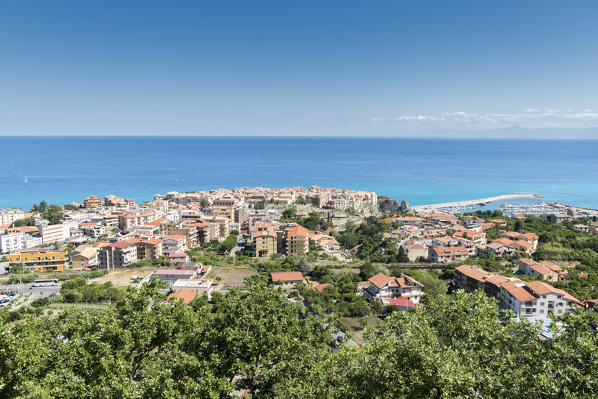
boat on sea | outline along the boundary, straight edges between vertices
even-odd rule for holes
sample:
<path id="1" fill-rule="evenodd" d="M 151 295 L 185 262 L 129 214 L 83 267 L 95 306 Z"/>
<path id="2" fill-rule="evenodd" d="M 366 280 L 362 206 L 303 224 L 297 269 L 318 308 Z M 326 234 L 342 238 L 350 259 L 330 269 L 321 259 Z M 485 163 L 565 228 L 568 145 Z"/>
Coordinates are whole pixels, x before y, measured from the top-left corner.
<path id="1" fill-rule="evenodd" d="M 28 179 L 26 176 L 24 179 L 24 183 L 28 183 Z"/>

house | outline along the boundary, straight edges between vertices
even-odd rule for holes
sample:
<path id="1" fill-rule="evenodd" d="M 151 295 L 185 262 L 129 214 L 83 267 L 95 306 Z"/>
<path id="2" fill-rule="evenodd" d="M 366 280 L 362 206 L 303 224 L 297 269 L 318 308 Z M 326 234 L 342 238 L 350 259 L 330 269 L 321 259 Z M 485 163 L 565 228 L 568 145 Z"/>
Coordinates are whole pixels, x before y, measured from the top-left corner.
<path id="1" fill-rule="evenodd" d="M 73 268 L 79 269 L 85 267 L 94 267 L 98 265 L 98 250 L 94 247 L 90 245 L 81 245 L 74 250 L 70 255 L 71 261 Z"/>
<path id="2" fill-rule="evenodd" d="M 415 304 L 419 303 L 423 295 L 423 285 L 414 279 L 404 274 L 399 277 L 391 277 L 387 276 L 382 273 L 377 274 L 368 280 L 370 284 L 368 288 L 364 291 L 364 298 L 370 301 L 379 301 L 384 305 L 389 305 L 392 298 L 405 298 L 410 300 Z"/>
<path id="3" fill-rule="evenodd" d="M 572 219 L 574 218 L 570 215 L 566 214 L 553 214 L 548 216 L 548 221 L 551 223 L 559 223 L 565 221 L 567 221 Z"/>
<path id="4" fill-rule="evenodd" d="M 186 305 L 189 305 L 196 296 L 197 295 L 194 291 L 185 289 L 184 289 L 174 292 L 169 295 L 168 296 L 168 301 L 173 301 L 177 300 L 180 301 Z"/>
<path id="5" fill-rule="evenodd" d="M 178 280 L 190 279 L 194 279 L 197 274 L 197 270 L 175 269 L 159 269 L 155 271 L 151 279 L 158 279 L 164 281 L 170 282 L 171 284 Z"/>
<path id="6" fill-rule="evenodd" d="M 525 258 L 520 258 L 518 265 L 518 270 L 528 276 L 533 276 L 537 277 L 541 280 L 554 281 L 559 281 L 563 275 L 563 271 L 561 267 L 551 262 L 545 261 L 541 262 L 537 262 L 531 259 Z"/>
<path id="7" fill-rule="evenodd" d="M 465 259 L 469 257 L 469 253 L 465 247 L 461 246 L 457 246 L 455 247 L 442 247 L 434 248 L 430 249 L 429 254 L 429 261 L 433 263 L 447 263 L 452 261 L 457 260 Z"/>
<path id="8" fill-rule="evenodd" d="M 183 253 L 171 253 L 168 255 L 170 263 L 173 264 L 183 263 L 187 261 L 188 260 L 188 256 L 186 253 L 182 252 Z"/>
<path id="9" fill-rule="evenodd" d="M 303 283 L 304 280 L 301 272 L 272 272 L 270 275 L 270 282 L 274 284 L 288 286 L 294 285 L 299 283 Z"/>
<path id="10" fill-rule="evenodd" d="M 200 279 L 192 278 L 191 279 L 183 278 L 184 279 L 179 279 L 173 282 L 171 286 L 171 289 L 176 292 L 183 291 L 190 291 L 200 296 L 203 295 L 207 295 L 209 299 L 213 290 L 213 280 Z"/>
<path id="11" fill-rule="evenodd" d="M 418 244 L 414 244 L 412 245 L 403 245 L 402 247 L 404 248 L 407 255 L 409 259 L 409 261 L 414 262 L 419 258 L 428 259 L 428 248 L 422 245 Z"/>
<path id="12" fill-rule="evenodd" d="M 587 233 L 590 231 L 590 226 L 581 224 L 578 224 L 571 226 L 572 227 L 570 228 L 576 231 Z"/>
<path id="13" fill-rule="evenodd" d="M 332 287 L 332 285 L 327 283 L 322 283 L 315 286 L 315 289 L 320 292 L 324 292 L 322 291 L 327 287 Z"/>
<path id="14" fill-rule="evenodd" d="M 458 231 L 453 234 L 454 239 L 455 238 L 462 238 L 467 239 L 476 243 L 477 244 L 484 244 L 487 242 L 486 239 L 486 234 L 483 232 L 467 229 L 465 230 Z"/>

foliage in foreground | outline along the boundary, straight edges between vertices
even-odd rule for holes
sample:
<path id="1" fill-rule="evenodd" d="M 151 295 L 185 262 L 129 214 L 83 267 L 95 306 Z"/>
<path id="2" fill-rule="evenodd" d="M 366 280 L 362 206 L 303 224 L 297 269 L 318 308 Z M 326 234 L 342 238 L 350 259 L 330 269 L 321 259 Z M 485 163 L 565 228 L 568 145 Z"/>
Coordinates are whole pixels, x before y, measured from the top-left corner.
<path id="1" fill-rule="evenodd" d="M 598 382 L 594 377 L 598 371 L 597 340 L 594 330 L 598 317 L 594 311 L 565 316 L 562 321 L 567 327 L 550 340 L 543 341 L 538 338 L 538 327 L 513 321 L 499 321 L 499 312 L 493 300 L 480 293 L 468 294 L 461 291 L 449 296 L 440 295 L 423 309 L 389 316 L 382 327 L 368 332 L 364 346 L 344 347 L 334 352 L 328 344 L 331 339 L 320 318 L 310 314 L 302 304 L 290 302 L 282 292 L 260 285 L 252 285 L 247 293 L 234 289 L 210 307 L 204 303 L 194 307 L 164 303 L 160 294 L 147 285 L 139 291 L 129 289 L 121 301 L 95 313 L 71 309 L 56 318 L 31 318 L 15 323 L 6 322 L 7 312 L 0 313 L 0 398 L 163 398 L 167 397 L 224 398 L 236 387 L 248 389 L 256 398 L 590 398 L 598 396 Z"/>

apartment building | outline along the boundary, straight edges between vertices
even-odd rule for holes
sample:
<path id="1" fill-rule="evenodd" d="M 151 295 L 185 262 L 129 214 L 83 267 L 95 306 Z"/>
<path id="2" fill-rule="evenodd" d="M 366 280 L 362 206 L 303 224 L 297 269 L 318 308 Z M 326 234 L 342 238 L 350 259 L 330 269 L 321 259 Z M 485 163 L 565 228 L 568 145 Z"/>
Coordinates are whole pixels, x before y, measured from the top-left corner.
<path id="1" fill-rule="evenodd" d="M 21 209 L 0 209 L 0 226 L 10 225 L 16 221 L 22 219 L 26 218 L 25 214 Z"/>
<path id="2" fill-rule="evenodd" d="M 135 238 L 127 240 L 136 246 L 137 254 L 137 260 L 150 259 L 156 259 L 163 255 L 162 249 L 162 245 L 163 241 L 161 239 L 153 238 Z"/>
<path id="3" fill-rule="evenodd" d="M 520 280 L 506 281 L 501 285 L 500 300 L 502 306 L 513 311 L 516 315 L 525 317 L 538 316 L 546 316 L 550 313 L 558 316 L 570 310 L 572 305 L 579 302 L 578 300 L 565 291 L 555 288 L 546 283 L 539 281 L 524 282 Z"/>
<path id="4" fill-rule="evenodd" d="M 103 202 L 101 198 L 97 196 L 89 196 L 84 198 L 84 202 L 83 204 L 84 208 L 93 208 L 102 206 Z"/>
<path id="5" fill-rule="evenodd" d="M 387 276 L 382 273 L 377 274 L 368 280 L 370 284 L 364 292 L 364 297 L 370 301 L 379 301 L 384 305 L 390 305 L 391 300 L 395 298 L 407 298 L 415 304 L 420 303 L 423 293 L 423 285 L 407 275 L 403 274 L 399 277 Z"/>
<path id="6" fill-rule="evenodd" d="M 23 264 L 25 269 L 28 270 L 43 272 L 64 271 L 68 266 L 68 256 L 66 251 L 53 251 L 46 249 L 37 249 L 39 250 L 22 251 L 9 255 L 9 264 L 11 268 L 19 264 Z"/>
<path id="7" fill-rule="evenodd" d="M 174 235 L 164 238 L 162 244 L 162 255 L 167 256 L 173 253 L 183 253 L 187 250 L 186 239 L 185 235 Z"/>
<path id="8" fill-rule="evenodd" d="M 70 236 L 70 229 L 68 225 L 62 224 L 49 225 L 39 224 L 39 230 L 42 240 L 42 244 L 45 245 L 50 244 L 56 242 L 61 242 L 67 240 Z"/>
<path id="9" fill-rule="evenodd" d="M 100 248 L 98 254 L 98 262 L 99 268 L 103 269 L 112 270 L 124 267 L 137 261 L 137 246 L 133 243 L 125 240 L 123 241 L 119 241 L 115 243 L 105 245 Z"/>
<path id="10" fill-rule="evenodd" d="M 10 233 L 0 234 L 0 253 L 4 254 L 19 251 L 24 248 L 25 240 L 25 234 L 20 231 Z"/>
<path id="11" fill-rule="evenodd" d="M 261 257 L 267 257 L 277 252 L 277 240 L 273 225 L 257 225 L 252 232 L 252 233 L 256 256 Z"/>
<path id="12" fill-rule="evenodd" d="M 304 227 L 300 226 L 294 226 L 287 229 L 285 233 L 286 255 L 302 255 L 306 254 L 309 250 L 309 243 L 310 231 Z"/>

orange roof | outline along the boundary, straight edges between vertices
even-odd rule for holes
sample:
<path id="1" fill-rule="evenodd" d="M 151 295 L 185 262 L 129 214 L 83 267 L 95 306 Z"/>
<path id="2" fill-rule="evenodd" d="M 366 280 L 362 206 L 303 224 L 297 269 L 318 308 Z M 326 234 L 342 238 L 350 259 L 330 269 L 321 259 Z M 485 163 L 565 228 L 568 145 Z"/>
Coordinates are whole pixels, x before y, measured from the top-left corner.
<path id="1" fill-rule="evenodd" d="M 325 283 L 321 283 L 323 284 L 319 284 L 314 288 L 320 292 L 322 292 L 324 288 L 329 287 L 331 287 L 331 284 Z"/>
<path id="2" fill-rule="evenodd" d="M 168 296 L 168 300 L 173 300 L 175 297 L 177 301 L 178 300 L 182 301 L 183 303 L 187 305 L 195 298 L 196 294 L 194 291 L 184 289 L 173 293 Z"/>
<path id="3" fill-rule="evenodd" d="M 522 236 L 528 239 L 538 240 L 539 238 L 539 236 L 533 233 L 524 233 L 526 234 L 522 234 Z"/>
<path id="4" fill-rule="evenodd" d="M 511 295 L 521 302 L 525 302 L 537 298 L 531 293 L 525 289 L 525 283 L 520 280 L 512 280 L 514 281 L 509 281 L 502 283 L 501 287 L 508 291 Z"/>
<path id="5" fill-rule="evenodd" d="M 539 295 L 543 295 L 549 293 L 553 293 L 563 295 L 566 299 L 570 301 L 579 302 L 578 300 L 567 292 L 563 290 L 554 287 L 544 282 L 540 281 L 531 281 L 527 283 L 530 288 Z"/>
<path id="6" fill-rule="evenodd" d="M 485 281 L 492 284 L 496 286 L 501 286 L 501 284 L 507 281 L 509 281 L 509 278 L 499 275 L 493 275 L 495 276 L 488 277 Z"/>
<path id="7" fill-rule="evenodd" d="M 424 286 L 412 278 L 406 275 L 402 274 L 402 277 L 392 277 L 387 276 L 382 273 L 379 273 L 369 279 L 368 281 L 379 289 L 386 286 L 391 287 L 395 287 L 399 286 L 403 288 L 407 288 L 411 287 L 416 284 L 422 286 Z M 409 283 L 410 280 L 413 284 Z"/>
<path id="8" fill-rule="evenodd" d="M 483 282 L 487 278 L 491 276 L 491 274 L 482 269 L 475 266 L 466 265 L 462 265 L 455 268 L 455 270 L 473 279 Z"/>
<path id="9" fill-rule="evenodd" d="M 541 261 L 540 264 L 549 269 L 555 272 L 561 272 L 562 270 L 562 268 L 560 266 L 549 261 Z"/>
<path id="10" fill-rule="evenodd" d="M 303 276 L 301 272 L 272 272 L 271 274 L 271 278 L 273 282 L 282 282 L 301 281 L 303 280 Z"/>
<path id="11" fill-rule="evenodd" d="M 528 258 L 523 258 L 519 259 L 519 261 L 529 266 L 534 265 L 538 263 L 533 260 Z"/>
<path id="12" fill-rule="evenodd" d="M 433 248 L 431 249 L 437 253 L 437 254 L 441 256 L 445 255 L 449 255 L 452 253 L 456 253 L 462 255 L 467 255 L 468 253 L 467 249 L 465 247 L 461 246 L 457 246 L 455 247 L 441 247 Z"/>
<path id="13" fill-rule="evenodd" d="M 168 239 L 177 240 L 186 238 L 186 236 L 182 235 L 172 235 L 165 238 Z"/>
<path id="14" fill-rule="evenodd" d="M 299 235 L 307 237 L 309 236 L 309 230 L 306 228 L 302 226 L 292 226 L 294 227 L 290 227 L 288 231 L 287 236 Z"/>
<path id="15" fill-rule="evenodd" d="M 149 226 L 158 226 L 163 222 L 167 220 L 166 218 L 161 218 L 157 219 L 146 224 Z"/>
<path id="16" fill-rule="evenodd" d="M 93 247 L 102 247 L 110 244 L 106 241 L 98 241 L 92 244 Z"/>

